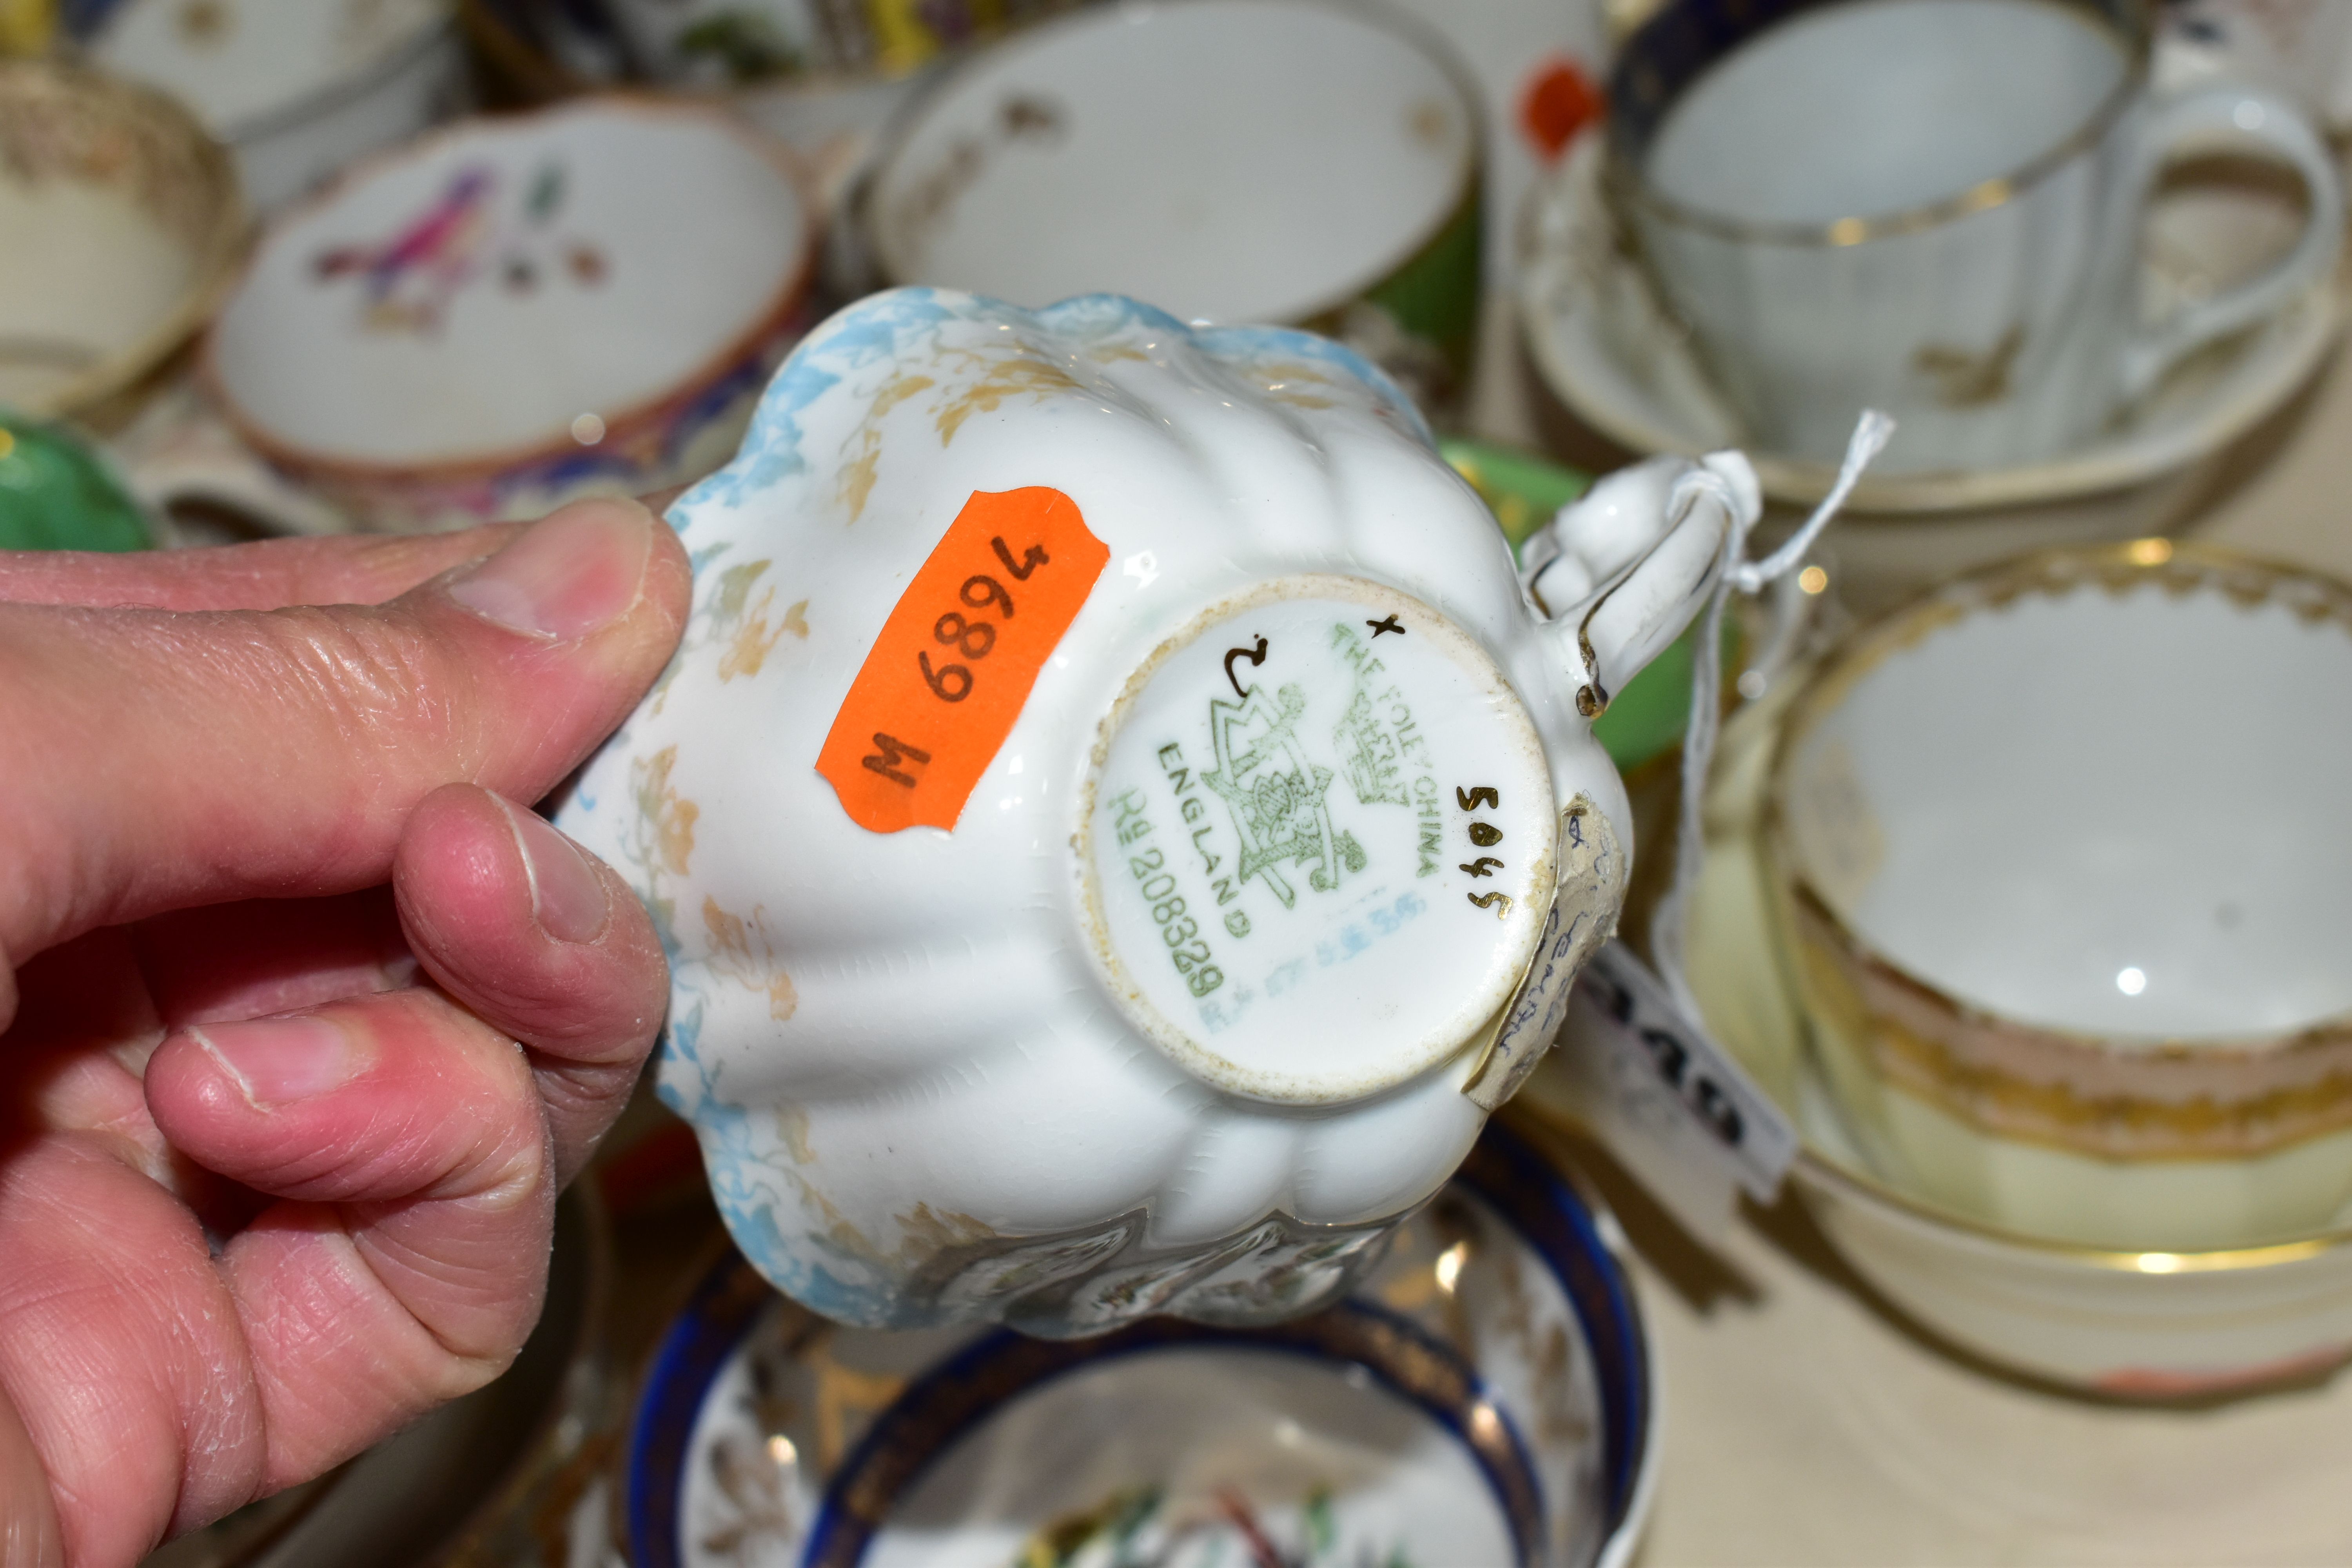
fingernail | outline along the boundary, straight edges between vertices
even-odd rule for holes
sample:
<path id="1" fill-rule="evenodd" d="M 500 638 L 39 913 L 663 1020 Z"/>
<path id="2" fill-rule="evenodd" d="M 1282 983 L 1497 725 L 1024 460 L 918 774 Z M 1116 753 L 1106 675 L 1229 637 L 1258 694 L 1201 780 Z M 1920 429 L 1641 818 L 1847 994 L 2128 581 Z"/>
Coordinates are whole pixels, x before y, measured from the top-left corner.
<path id="1" fill-rule="evenodd" d="M 261 1110 L 312 1097 L 352 1082 L 367 1066 L 368 1055 L 353 1037 L 336 1025 L 313 1016 L 212 1024 L 186 1030 L 236 1083 L 249 1103 Z"/>
<path id="2" fill-rule="evenodd" d="M 534 919 L 547 934 L 564 942 L 583 942 L 602 932 L 609 915 L 609 900 L 604 883 L 578 846 L 536 814 L 503 802 L 530 879 Z"/>
<path id="3" fill-rule="evenodd" d="M 447 591 L 460 605 L 491 621 L 532 637 L 564 642 L 588 636 L 625 616 L 639 596 L 651 542 L 652 515 L 634 500 L 613 499 L 577 502 L 560 509 L 452 584 Z"/>

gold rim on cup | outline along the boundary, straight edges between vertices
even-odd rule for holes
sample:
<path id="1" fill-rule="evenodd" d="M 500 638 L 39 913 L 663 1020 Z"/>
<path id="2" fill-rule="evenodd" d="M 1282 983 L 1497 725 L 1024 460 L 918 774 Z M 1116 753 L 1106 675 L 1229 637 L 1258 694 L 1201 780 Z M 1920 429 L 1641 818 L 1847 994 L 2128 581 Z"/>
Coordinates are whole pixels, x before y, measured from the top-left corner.
<path id="1" fill-rule="evenodd" d="M 1795 697 L 1773 742 L 1759 837 L 1798 993 L 1809 1015 L 1822 1008 L 1888 1088 L 1908 1093 L 1989 1136 L 2054 1148 L 2078 1157 L 2138 1162 L 2215 1160 L 2263 1154 L 2352 1127 L 2352 1015 L 2272 1037 L 2161 1042 L 2123 1065 L 2098 1035 L 2021 1023 L 1974 1007 L 1896 965 L 1854 932 L 1800 865 L 1783 804 L 1793 754 L 1817 723 L 1885 658 L 1969 614 L 2089 584 L 2114 595 L 2155 584 L 2172 595 L 2219 591 L 2242 606 L 2281 603 L 2305 622 L 2331 621 L 2352 631 L 2352 584 L 2208 545 L 2148 538 L 2123 544 L 2043 552 L 1958 577 L 1854 634 L 1820 663 Z M 2068 1256 L 2176 1260 L 2144 1271 L 2181 1272 L 2181 1258 L 2268 1257 L 2270 1246 L 2180 1253 L 2112 1252 L 2049 1242 Z M 2044 1244 L 1888 1193 L 1899 1204 L 2012 1243 Z M 2252 1092 L 2224 1093 L 2225 1081 L 2257 1063 L 2271 1068 Z"/>
<path id="2" fill-rule="evenodd" d="M 127 169 L 140 178 L 142 196 L 160 191 L 166 212 L 176 210 L 176 220 L 166 225 L 193 258 L 192 276 L 171 309 L 135 342 L 100 360 L 44 395 L 24 401 L 24 412 L 38 417 L 75 417 L 133 389 L 205 327 L 240 276 L 253 230 L 233 156 L 179 102 L 159 90 L 58 61 L 0 62 L 0 139 L 14 163 L 25 153 L 25 139 L 45 133 L 29 123 L 35 114 L 79 118 L 79 125 L 52 124 L 37 163 L 36 174 L 115 176 Z"/>
<path id="3" fill-rule="evenodd" d="M 1750 220 L 1696 207 L 1661 194 L 1643 178 L 1623 132 L 1622 116 L 1612 115 L 1606 138 L 1601 187 L 1621 212 L 1639 206 L 1669 222 L 1732 240 L 1787 246 L 1835 248 L 1925 229 L 2004 205 L 2098 143 L 2145 89 L 2152 73 L 2156 23 L 2148 0 L 2049 0 L 2091 18 L 2107 32 L 2122 31 L 2127 52 L 2124 75 L 2089 117 L 2067 137 L 2005 174 L 1987 178 L 1953 196 L 1886 214 L 1853 215 L 1821 223 Z M 1612 76 L 1610 101 L 1654 104 L 1666 89 L 1642 59 L 1644 37 L 1670 27 L 1696 31 L 1698 24 L 1679 7 L 1669 5 L 1626 41 Z M 1804 0 L 1769 26 L 1851 0 Z M 1751 8 L 1734 0 L 1707 0 L 1738 17 Z"/>

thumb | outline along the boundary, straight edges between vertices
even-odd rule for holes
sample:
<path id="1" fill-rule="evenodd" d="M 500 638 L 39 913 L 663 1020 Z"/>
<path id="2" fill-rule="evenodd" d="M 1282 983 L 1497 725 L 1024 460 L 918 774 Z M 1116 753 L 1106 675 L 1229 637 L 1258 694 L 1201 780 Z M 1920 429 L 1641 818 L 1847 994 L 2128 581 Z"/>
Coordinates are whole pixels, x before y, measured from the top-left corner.
<path id="1" fill-rule="evenodd" d="M 691 570 L 676 535 L 635 501 L 602 500 L 567 505 L 499 549 L 385 604 L 211 613 L 0 604 L 0 970 L 84 931 L 175 909 L 249 897 L 324 895 L 385 882 L 404 820 L 417 800 L 446 783 L 471 783 L 525 803 L 546 795 L 618 723 L 662 669 L 684 626 Z"/>

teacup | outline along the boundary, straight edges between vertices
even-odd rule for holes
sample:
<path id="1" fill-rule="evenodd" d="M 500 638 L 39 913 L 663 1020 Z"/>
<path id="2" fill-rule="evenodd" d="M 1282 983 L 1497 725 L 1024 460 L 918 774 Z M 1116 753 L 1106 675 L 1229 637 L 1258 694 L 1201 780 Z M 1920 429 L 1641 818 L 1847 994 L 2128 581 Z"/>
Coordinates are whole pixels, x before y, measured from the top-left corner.
<path id="1" fill-rule="evenodd" d="M 2149 90 L 2150 6 L 2127 0 L 1680 0 L 1630 38 L 1612 76 L 1609 188 L 1665 303 L 1685 321 L 1711 373 L 1754 438 L 1780 455 L 1834 461 L 1859 406 L 1883 407 L 1901 422 L 1881 467 L 1892 471 L 2003 468 L 2051 458 L 2089 438 L 2196 348 L 2260 323 L 2294 300 L 2334 264 L 2344 220 L 2338 176 L 2326 143 L 2299 110 L 2273 93 L 2228 81 L 2158 96 Z M 2308 216 L 2297 243 L 2270 269 L 2151 324 L 2142 320 L 2138 253 L 2144 207 L 2168 157 L 2217 139 L 2253 142 L 2294 170 L 2308 191 Z"/>
<path id="2" fill-rule="evenodd" d="M 815 235 L 782 149 L 722 110 L 617 98 L 583 100 L 528 117 L 467 121 L 355 172 L 276 222 L 208 341 L 205 370 L 237 433 L 285 473 L 372 526 L 411 531 L 538 513 L 573 494 L 641 492 L 698 479 L 729 456 L 767 375 L 805 324 Z"/>
<path id="3" fill-rule="evenodd" d="M 410 138 L 461 105 L 467 91 L 467 63 L 450 0 L 103 0 L 80 7 L 75 18 L 94 58 L 111 72 L 151 83 L 183 99 L 236 153 L 249 197 L 265 211 L 292 198 L 360 156 Z"/>
<path id="4" fill-rule="evenodd" d="M 130 411 L 133 393 L 198 331 L 230 282 L 247 240 L 247 218 L 232 161 L 180 105 L 149 89 L 65 66 L 0 62 L 0 404 L 34 416 L 67 416 L 108 426 Z"/>
<path id="5" fill-rule="evenodd" d="M 1936 1339 L 2042 1380 L 2108 1397 L 2208 1400 L 2283 1382 L 2305 1383 L 2352 1353 L 2352 1229 L 2342 1226 L 2264 1245 L 2207 1249 L 2112 1248 L 2063 1242 L 1959 1215 L 1865 1160 L 1824 1086 L 1817 1056 L 1805 1048 L 1803 1011 L 1775 953 L 1769 884 L 1760 840 L 1769 761 L 1785 711 L 1802 683 L 1783 681 L 1727 719 L 1707 793 L 1706 863 L 1690 910 L 1687 971 L 1707 1028 L 1790 1115 L 1804 1143 L 1789 1174 L 1822 1232 L 1874 1289 Z M 1559 1071 L 1538 1070 L 1518 1103 L 1554 1117 L 1572 1110 L 1572 1083 Z"/>
<path id="6" fill-rule="evenodd" d="M 2352 1195 L 2352 975 L 2341 951 L 2352 921 L 2352 837 L 2343 831 L 2344 781 L 2352 775 L 2352 587 L 2192 545 L 2151 539 L 2108 549 L 2053 552 L 1967 576 L 1849 639 L 1796 697 L 1773 764 L 1767 838 L 1782 938 L 1828 1081 L 1868 1155 L 1893 1179 L 1968 1216 L 2033 1236 L 2107 1247 L 2179 1250 L 2238 1246 L 2322 1228 Z"/>
<path id="7" fill-rule="evenodd" d="M 1695 501 L 1674 504 L 1692 464 L 1667 458 L 1610 476 L 1552 522 L 1527 575 L 1398 388 L 1347 348 L 1286 328 L 1199 328 L 1120 296 L 1086 296 L 1034 312 L 951 290 L 907 288 L 859 301 L 815 330 L 777 374 L 738 459 L 681 498 L 669 515 L 698 563 L 695 606 L 674 668 L 575 783 L 558 819 L 639 892 L 672 963 L 661 1095 L 697 1128 L 723 1217 L 753 1264 L 806 1306 L 843 1322 L 900 1329 L 992 1319 L 1053 1338 L 1101 1334 L 1156 1313 L 1233 1326 L 1295 1317 L 1341 1294 L 1453 1169 L 1556 1035 L 1572 978 L 1613 925 L 1626 889 L 1630 805 L 1591 723 L 1712 593 L 1747 466 L 1718 453 Z"/>
<path id="8" fill-rule="evenodd" d="M 1081 3 L 1077 0 L 933 0 L 918 6 L 895 0 L 612 0 L 611 11 L 646 69 L 665 81 L 689 84 L 741 84 L 810 74 L 869 73 L 897 76 L 915 70 L 944 51 L 968 46 L 1013 25 Z"/>
<path id="9" fill-rule="evenodd" d="M 863 203 L 866 241 L 885 281 L 952 286 L 1033 306 L 1097 289 L 1150 300 L 1187 321 L 1297 324 L 1340 339 L 1383 368 L 1425 407 L 1446 405 L 1467 378 L 1479 295 L 1481 115 L 1475 86 L 1441 41 L 1406 16 L 1325 0 L 1190 0 L 1091 10 L 1034 26 L 955 68 L 910 109 L 880 154 Z"/>

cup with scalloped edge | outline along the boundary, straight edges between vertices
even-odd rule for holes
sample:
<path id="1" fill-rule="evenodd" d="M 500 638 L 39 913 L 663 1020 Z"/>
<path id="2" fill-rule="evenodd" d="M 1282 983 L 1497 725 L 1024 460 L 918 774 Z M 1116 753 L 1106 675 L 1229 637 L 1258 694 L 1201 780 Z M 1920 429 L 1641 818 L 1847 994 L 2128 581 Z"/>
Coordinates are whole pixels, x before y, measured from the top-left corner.
<path id="1" fill-rule="evenodd" d="M 0 404 L 34 417 L 68 416 L 105 426 L 128 416 L 159 369 L 201 329 L 229 285 L 245 247 L 249 224 L 234 163 L 184 109 L 160 92 L 48 61 L 0 62 Z"/>
<path id="2" fill-rule="evenodd" d="M 1286 328 L 1197 328 L 1129 298 L 1090 295 L 1034 311 L 950 290 L 908 288 L 863 300 L 817 328 L 777 375 L 738 459 L 679 500 L 670 517 L 698 564 L 694 610 L 674 668 L 574 784 L 557 820 L 637 889 L 673 961 L 660 1093 L 696 1126 L 723 1217 L 751 1262 L 814 1311 L 877 1329 L 992 1320 L 1055 1338 L 1103 1334 L 1150 1314 L 1242 1325 L 1299 1316 L 1348 1289 L 1402 1218 L 1436 1191 L 1556 1034 L 1570 980 L 1613 924 L 1630 868 L 1624 788 L 1589 723 L 1706 602 L 1747 466 L 1735 453 L 1707 459 L 1723 484 L 1677 504 L 1689 463 L 1661 458 L 1608 477 L 1553 522 L 1525 568 L 1394 384 L 1343 345 Z"/>
<path id="3" fill-rule="evenodd" d="M 356 167 L 276 220 L 208 339 L 204 367 L 216 400 L 241 438 L 284 475 L 371 527 L 411 531 L 533 515 L 583 493 L 642 493 L 701 478 L 731 453 L 767 378 L 809 321 L 816 227 L 784 148 L 722 110 L 614 96 L 578 100 L 530 115 L 466 121 Z"/>
<path id="4" fill-rule="evenodd" d="M 2352 921 L 2352 836 L 2342 831 L 2342 782 L 2352 773 L 2352 585 L 2203 547 L 2153 540 L 2027 557 L 1961 577 L 1850 637 L 1796 695 L 1771 767 L 1764 835 L 1779 933 L 1829 1087 L 1872 1165 L 1898 1184 L 1969 1218 L 2064 1243 L 2143 1251 L 2232 1247 L 2311 1232 L 2352 1199 L 2352 975 L 2340 952 Z"/>

